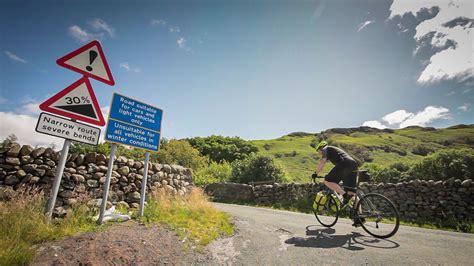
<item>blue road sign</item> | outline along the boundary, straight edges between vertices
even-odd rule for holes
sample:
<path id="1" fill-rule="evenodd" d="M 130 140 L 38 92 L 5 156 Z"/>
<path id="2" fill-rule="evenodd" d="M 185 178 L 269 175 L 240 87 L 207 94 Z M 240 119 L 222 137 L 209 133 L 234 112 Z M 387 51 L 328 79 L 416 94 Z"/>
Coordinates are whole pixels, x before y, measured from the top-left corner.
<path id="1" fill-rule="evenodd" d="M 144 149 L 155 151 L 159 150 L 159 142 L 161 135 L 162 110 L 158 108 L 116 93 L 114 93 L 110 110 L 106 129 L 105 140 L 111 142 L 128 145 Z"/>

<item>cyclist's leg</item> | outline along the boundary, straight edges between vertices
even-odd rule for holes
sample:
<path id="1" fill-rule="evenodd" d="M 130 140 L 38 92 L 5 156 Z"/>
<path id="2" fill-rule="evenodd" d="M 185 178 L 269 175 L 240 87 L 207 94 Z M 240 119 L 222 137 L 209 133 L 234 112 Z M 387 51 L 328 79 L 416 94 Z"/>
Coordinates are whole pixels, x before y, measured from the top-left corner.
<path id="1" fill-rule="evenodd" d="M 337 165 L 325 176 L 324 183 L 327 187 L 341 195 L 342 195 L 346 192 L 337 184 L 341 181 L 341 170 L 342 170 L 340 165 Z"/>
<path id="2" fill-rule="evenodd" d="M 344 168 L 341 174 L 342 176 L 343 185 L 348 188 L 345 190 L 351 195 L 355 195 L 357 183 L 357 170 L 358 168 L 356 163 L 349 162 L 349 163 L 344 164 Z"/>

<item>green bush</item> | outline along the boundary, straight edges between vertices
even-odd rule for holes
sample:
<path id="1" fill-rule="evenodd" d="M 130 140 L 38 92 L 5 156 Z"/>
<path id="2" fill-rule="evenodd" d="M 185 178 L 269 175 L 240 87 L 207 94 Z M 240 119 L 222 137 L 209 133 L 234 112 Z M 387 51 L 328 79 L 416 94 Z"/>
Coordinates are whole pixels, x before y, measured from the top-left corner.
<path id="1" fill-rule="evenodd" d="M 410 171 L 410 175 L 417 179 L 434 180 L 445 180 L 451 178 L 467 179 L 474 177 L 474 149 L 464 148 L 466 149 L 448 149 L 439 151 L 426 157 L 420 162 L 414 164 Z"/>
<path id="2" fill-rule="evenodd" d="M 408 178 L 408 173 L 407 172 L 411 167 L 407 164 L 399 162 L 390 165 L 387 167 L 382 167 L 376 164 L 372 163 L 368 163 L 364 164 L 361 168 L 363 170 L 367 170 L 371 177 L 370 182 L 393 182 L 391 183 L 399 182 L 403 180 Z"/>
<path id="3" fill-rule="evenodd" d="M 152 161 L 157 161 L 161 163 L 170 164 L 177 164 L 185 167 L 190 168 L 196 171 L 207 164 L 207 159 L 199 153 L 199 151 L 192 146 L 185 140 L 174 140 L 174 139 L 162 144 L 163 145 L 159 152 L 153 152 L 151 155 Z"/>
<path id="4" fill-rule="evenodd" d="M 417 145 L 412 149 L 412 153 L 418 155 L 425 156 L 433 152 L 434 150 L 426 145 L 420 144 L 418 145 Z"/>
<path id="5" fill-rule="evenodd" d="M 227 161 L 228 162 L 232 162 L 236 160 L 240 160 L 246 158 L 250 154 L 258 151 L 257 147 L 248 141 L 242 139 L 238 137 L 230 137 L 218 136 L 214 135 L 209 137 L 197 137 L 186 140 L 203 155 L 208 156 L 210 160 L 217 162 Z"/>
<path id="6" fill-rule="evenodd" d="M 209 166 L 203 167 L 194 173 L 193 178 L 196 185 L 201 185 L 215 183 L 225 182 L 229 181 L 232 173 L 232 167 L 228 162 L 224 161 L 222 163 L 210 162 Z"/>
<path id="7" fill-rule="evenodd" d="M 474 177 L 474 149 L 455 149 L 441 150 L 426 157 L 422 160 L 412 165 L 407 163 L 400 162 L 391 164 L 387 167 L 382 167 L 376 164 L 368 163 L 365 164 L 360 168 L 368 171 L 371 175 L 373 182 L 397 182 L 405 180 L 417 179 L 428 180 L 446 180 L 450 178 L 469 179 Z"/>
<path id="8" fill-rule="evenodd" d="M 253 154 L 243 160 L 234 161 L 232 164 L 232 172 L 231 181 L 238 183 L 247 183 L 253 181 L 268 181 L 281 182 L 286 181 L 284 172 L 283 167 L 275 162 L 271 157 L 263 155 Z"/>

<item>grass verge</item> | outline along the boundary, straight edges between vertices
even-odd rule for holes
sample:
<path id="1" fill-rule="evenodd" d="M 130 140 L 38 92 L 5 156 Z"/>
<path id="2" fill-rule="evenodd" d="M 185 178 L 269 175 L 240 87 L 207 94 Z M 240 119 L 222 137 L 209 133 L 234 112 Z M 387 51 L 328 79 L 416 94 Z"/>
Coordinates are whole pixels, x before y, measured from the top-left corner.
<path id="1" fill-rule="evenodd" d="M 43 213 L 45 205 L 45 198 L 43 194 L 37 191 L 18 191 L 7 201 L 0 202 L 0 265 L 27 265 L 33 258 L 34 252 L 33 245 L 52 240 L 74 235 L 80 232 L 92 231 L 98 228 L 93 220 L 88 219 L 89 215 L 88 209 L 80 206 L 74 208 L 74 211 L 66 218 L 55 221 L 48 225 L 45 221 L 45 217 Z"/>
<path id="2" fill-rule="evenodd" d="M 207 244 L 213 240 L 221 236 L 227 236 L 233 234 L 233 225 L 229 215 L 219 211 L 213 207 L 208 198 L 201 189 L 195 188 L 185 196 L 174 196 L 162 190 L 157 191 L 151 194 L 144 212 L 144 216 L 140 219 L 146 223 L 164 223 L 168 225 L 177 232 L 182 239 L 188 239 L 192 241 L 196 244 L 198 249 L 202 249 Z"/>

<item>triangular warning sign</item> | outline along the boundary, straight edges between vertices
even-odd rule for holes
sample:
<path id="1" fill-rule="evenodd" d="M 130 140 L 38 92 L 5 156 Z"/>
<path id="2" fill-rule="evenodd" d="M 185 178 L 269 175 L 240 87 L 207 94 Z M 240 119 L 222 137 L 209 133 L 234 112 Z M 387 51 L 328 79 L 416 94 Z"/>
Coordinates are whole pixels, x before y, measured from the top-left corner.
<path id="1" fill-rule="evenodd" d="M 100 44 L 98 41 L 95 40 L 57 60 L 57 64 L 64 67 L 69 69 L 80 73 L 91 78 L 101 81 L 109 85 L 114 85 L 115 83 L 104 53 Z"/>
<path id="2" fill-rule="evenodd" d="M 96 98 L 89 80 L 87 77 L 83 77 L 44 102 L 39 106 L 41 110 L 64 116 L 73 119 L 101 126 L 105 126 L 105 122 Z"/>

